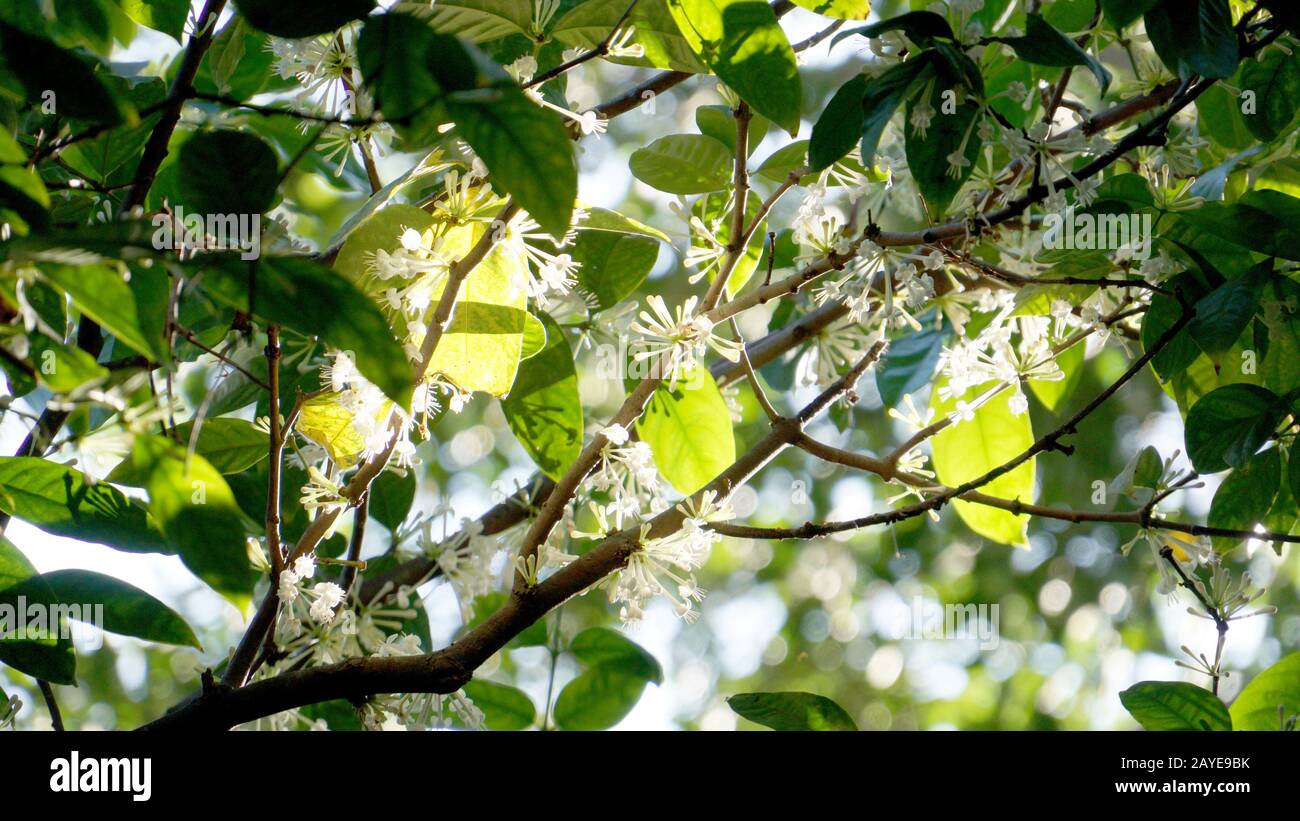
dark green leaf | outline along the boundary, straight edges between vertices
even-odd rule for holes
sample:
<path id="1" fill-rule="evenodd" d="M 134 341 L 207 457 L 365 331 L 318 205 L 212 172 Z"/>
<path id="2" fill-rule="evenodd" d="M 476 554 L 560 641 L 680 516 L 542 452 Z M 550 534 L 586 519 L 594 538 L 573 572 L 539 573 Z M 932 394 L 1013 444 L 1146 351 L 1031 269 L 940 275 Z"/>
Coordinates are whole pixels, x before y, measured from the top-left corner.
<path id="1" fill-rule="evenodd" d="M 571 642 L 569 649 L 579 660 L 589 667 L 611 666 L 626 674 L 639 677 L 656 684 L 663 684 L 663 672 L 659 663 L 649 652 L 617 631 L 602 626 L 581 631 Z"/>
<path id="2" fill-rule="evenodd" d="M 118 579 L 92 571 L 69 569 L 42 574 L 22 581 L 7 592 L 23 594 L 30 603 L 52 606 L 60 604 L 79 606 L 83 621 L 89 622 L 102 616 L 102 623 L 94 625 L 110 632 L 139 638 L 149 641 L 202 648 L 192 630 L 182 617 L 150 594 Z M 102 606 L 102 613 L 95 611 L 95 606 Z"/>
<path id="3" fill-rule="evenodd" d="M 20 641 L 16 636 L 0 640 L 0 661 L 26 674 L 58 684 L 75 684 L 76 661 L 73 643 L 66 635 L 62 637 L 30 635 Z M 35 569 L 21 552 L 6 539 L 0 538 L 0 604 L 14 608 L 27 603 L 18 601 L 18 592 L 10 593 L 17 586 L 32 582 L 38 590 L 49 590 L 46 586 L 38 581 Z M 18 629 L 16 624 L 0 623 L 0 633 Z M 48 630 L 51 625 L 29 625 Z M 64 626 L 64 620 L 60 618 L 56 628 Z"/>
<path id="4" fill-rule="evenodd" d="M 533 724 L 536 716 L 536 709 L 531 699 L 523 692 L 517 688 L 480 679 L 473 679 L 463 688 L 466 695 L 484 714 L 484 724 L 488 729 L 507 731 L 526 729 Z"/>
<path id="5" fill-rule="evenodd" d="M 876 369 L 876 382 L 882 401 L 887 408 L 897 406 L 904 395 L 912 393 L 930 382 L 942 348 L 943 330 L 930 325 L 891 343 L 885 358 Z"/>
<path id="6" fill-rule="evenodd" d="M 204 271 L 202 283 L 210 294 L 239 311 L 249 312 L 249 289 L 255 279 L 254 316 L 260 320 L 291 328 L 309 336 L 318 336 L 338 350 L 351 352 L 360 372 L 402 407 L 409 408 L 413 377 L 412 366 L 391 331 L 387 319 L 379 308 L 341 274 L 303 257 L 269 257 L 246 261 L 233 254 L 207 254 L 195 262 Z"/>
<path id="7" fill-rule="evenodd" d="M 1154 49 L 1167 68 L 1184 80 L 1195 75 L 1211 78 L 1227 78 L 1235 72 L 1239 58 L 1237 35 L 1233 28 L 1228 0 L 1161 0 L 1145 13 L 1145 28 Z"/>
<path id="8" fill-rule="evenodd" d="M 1275 447 L 1261 451 L 1248 459 L 1245 464 L 1230 473 L 1215 492 L 1207 520 L 1211 527 L 1250 531 L 1265 518 L 1272 506 L 1281 484 L 1281 467 L 1280 450 Z M 1221 550 L 1228 550 L 1240 543 L 1241 539 L 1214 537 L 1215 547 Z"/>
<path id="9" fill-rule="evenodd" d="M 393 532 L 403 523 L 411 509 L 417 489 L 417 481 L 413 471 L 407 470 L 405 475 L 399 475 L 390 469 L 382 473 L 372 484 L 369 493 L 369 516 Z"/>
<path id="10" fill-rule="evenodd" d="M 740 716 L 754 722 L 778 731 L 856 731 L 857 727 L 850 716 L 835 702 L 823 696 L 801 692 L 773 692 L 769 693 L 748 693 L 733 695 L 727 699 L 728 705 Z"/>
<path id="11" fill-rule="evenodd" d="M 102 544 L 129 552 L 172 552 L 158 529 L 143 510 L 132 503 L 119 491 L 105 483 L 88 484 L 81 471 L 35 457 L 0 457 L 0 509 L 51 534 Z"/>
<path id="12" fill-rule="evenodd" d="M 180 149 L 178 170 L 183 203 L 189 211 L 204 215 L 243 215 L 261 214 L 270 208 L 275 198 L 279 179 L 278 162 L 275 153 L 267 143 L 252 133 L 224 129 L 198 133 L 188 139 Z M 214 169 L 238 169 L 238 173 L 214 173 Z"/>
<path id="13" fill-rule="evenodd" d="M 1102 9 L 1106 19 L 1118 32 L 1145 14 L 1153 6 L 1160 0 L 1099 0 Z"/>
<path id="14" fill-rule="evenodd" d="M 869 81 L 865 75 L 858 73 L 837 90 L 814 125 L 807 147 L 808 164 L 812 171 L 820 171 L 830 166 L 849 152 L 860 138 L 865 116 L 863 101 L 869 86 Z"/>
<path id="15" fill-rule="evenodd" d="M 375 0 L 234 0 L 239 11 L 254 26 L 260 30 L 279 37 L 295 39 L 333 32 L 351 21 L 363 19 L 375 8 Z"/>
<path id="16" fill-rule="evenodd" d="M 945 105 L 944 90 L 936 85 L 928 102 L 935 114 L 924 137 L 909 124 L 907 128 L 906 153 L 909 168 L 916 183 L 932 212 L 938 214 L 946 212 L 950 203 L 970 174 L 982 148 L 982 143 L 977 133 L 980 107 L 970 99 L 957 106 L 952 114 L 944 114 L 941 107 Z M 949 160 L 957 155 L 965 159 L 965 166 L 954 167 Z M 913 100 L 907 105 L 909 119 L 919 100 Z"/>
<path id="17" fill-rule="evenodd" d="M 223 474 L 240 473 L 269 456 L 269 435 L 246 420 L 222 417 L 205 419 L 200 427 L 195 452 L 206 459 L 216 470 Z M 177 426 L 178 439 L 188 447 L 194 425 L 193 421 Z"/>
<path id="18" fill-rule="evenodd" d="M 609 666 L 599 666 L 581 673 L 562 689 L 553 707 L 553 715 L 557 726 L 565 730 L 602 730 L 613 726 L 627 716 L 640 698 L 647 682 L 643 677 L 626 673 Z"/>
<path id="19" fill-rule="evenodd" d="M 1287 412 L 1287 405 L 1280 397 L 1265 388 L 1248 384 L 1231 384 L 1214 390 L 1199 399 L 1187 414 L 1185 432 L 1187 454 L 1198 472 L 1205 474 L 1218 472 L 1228 467 L 1242 467 L 1269 438 Z"/>
<path id="20" fill-rule="evenodd" d="M 1223 283 L 1197 302 L 1195 308 L 1196 314 L 1187 327 L 1193 339 L 1212 359 L 1232 347 L 1244 331 L 1258 308 L 1259 298 L 1257 290 L 1251 283 L 1236 279 Z"/>
<path id="21" fill-rule="evenodd" d="M 1019 37 L 989 37 L 988 41 L 1003 43 L 1012 47 L 1018 58 L 1032 64 L 1055 67 L 1086 66 L 1096 78 L 1102 94 L 1106 94 L 1111 78 L 1110 73 L 1100 62 L 1085 51 L 1074 40 L 1057 30 L 1038 14 L 1030 13 L 1026 15 L 1026 34 Z"/>
<path id="22" fill-rule="evenodd" d="M 944 16 L 931 11 L 911 11 L 870 25 L 849 30 L 838 33 L 832 41 L 832 47 L 841 40 L 850 36 L 859 36 L 874 38 L 890 31 L 901 31 L 911 40 L 924 46 L 936 38 L 955 39 L 955 35 Z"/>
<path id="23" fill-rule="evenodd" d="M 46 39 L 33 35 L 7 23 L 0 22 L 0 89 L 7 87 L 22 99 L 38 107 L 51 102 L 57 115 L 91 121 L 112 126 L 131 121 L 135 114 L 128 104 L 102 82 L 90 65 Z"/>
<path id="24" fill-rule="evenodd" d="M 501 402 L 501 407 L 514 434 L 541 470 L 550 477 L 557 479 L 575 462 L 582 448 L 583 436 L 583 412 L 578 390 L 578 379 L 569 343 L 561 327 L 549 315 L 543 314 L 541 320 L 545 327 L 545 346 L 517 375 L 509 394 Z"/>
<path id="25" fill-rule="evenodd" d="M 868 167 L 874 164 L 876 152 L 882 134 L 903 99 L 918 85 L 933 73 L 933 67 L 926 53 L 919 57 L 894 66 L 878 77 L 870 81 L 866 95 L 862 101 L 864 116 L 862 127 L 860 156 L 863 164 Z"/>
<path id="26" fill-rule="evenodd" d="M 793 136 L 799 129 L 802 92 L 795 54 L 770 5 L 762 0 L 666 0 L 669 10 L 683 36 L 699 56 L 719 77 L 757 112 L 783 128 Z"/>
<path id="27" fill-rule="evenodd" d="M 1128 711 L 1145 729 L 1153 731 L 1190 730 L 1230 731 L 1234 727 L 1227 708 L 1211 691 L 1186 682 L 1143 681 L 1120 693 L 1120 701 Z"/>
<path id="28" fill-rule="evenodd" d="M 1241 90 L 1253 92 L 1252 108 L 1244 111 L 1245 101 L 1234 101 L 1248 130 L 1262 142 L 1270 142 L 1288 131 L 1300 103 L 1300 58 L 1293 53 L 1289 54 L 1281 48 L 1275 47 L 1266 50 L 1256 59 L 1243 63 L 1237 82 Z"/>

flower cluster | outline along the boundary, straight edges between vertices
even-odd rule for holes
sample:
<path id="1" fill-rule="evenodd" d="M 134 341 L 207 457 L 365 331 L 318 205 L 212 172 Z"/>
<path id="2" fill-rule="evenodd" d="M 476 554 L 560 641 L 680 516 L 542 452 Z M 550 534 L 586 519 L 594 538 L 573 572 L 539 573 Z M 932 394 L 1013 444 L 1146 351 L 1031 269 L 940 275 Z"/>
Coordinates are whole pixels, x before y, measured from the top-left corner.
<path id="1" fill-rule="evenodd" d="M 717 494 L 711 490 L 702 493 L 698 500 L 690 499 L 677 506 L 683 517 L 677 532 L 661 538 L 649 538 L 651 523 L 645 522 L 641 529 L 641 547 L 632 553 L 626 566 L 607 582 L 609 602 L 620 605 L 620 619 L 625 623 L 635 622 L 643 616 L 645 606 L 655 595 L 669 599 L 679 617 L 692 622 L 698 615 L 693 606 L 703 599 L 707 591 L 698 585 L 693 573 L 706 562 L 713 545 L 722 538 L 709 524 L 729 520 L 735 515 L 726 501 L 716 502 Z"/>

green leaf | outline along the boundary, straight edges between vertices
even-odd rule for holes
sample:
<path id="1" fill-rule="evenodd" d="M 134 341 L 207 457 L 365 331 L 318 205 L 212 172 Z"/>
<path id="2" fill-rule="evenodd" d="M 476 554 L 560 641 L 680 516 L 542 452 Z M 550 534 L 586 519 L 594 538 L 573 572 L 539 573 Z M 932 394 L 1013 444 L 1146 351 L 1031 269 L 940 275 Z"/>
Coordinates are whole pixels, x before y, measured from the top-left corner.
<path id="1" fill-rule="evenodd" d="M 1233 727 L 1239 730 L 1277 730 L 1281 728 L 1280 712 L 1282 717 L 1289 718 L 1300 713 L 1300 652 L 1286 656 L 1256 676 L 1242 691 L 1230 708 Z"/>
<path id="2" fill-rule="evenodd" d="M 240 13 L 257 29 L 279 37 L 295 39 L 333 32 L 352 21 L 365 18 L 375 7 L 375 0 L 235 0 L 235 5 Z"/>
<path id="3" fill-rule="evenodd" d="M 657 684 L 663 684 L 663 669 L 653 655 L 618 631 L 603 627 L 594 627 L 580 632 L 570 643 L 569 650 L 588 667 L 607 666 L 617 668 L 619 672 Z"/>
<path id="4" fill-rule="evenodd" d="M 462 96 L 451 94 L 443 105 L 456 125 L 455 133 L 464 139 L 490 171 L 493 188 L 511 195 L 547 233 L 561 238 L 569 229 L 577 193 L 578 176 L 573 144 L 558 115 L 537 105 L 512 84 L 500 84 L 489 94 L 467 93 Z"/>
<path id="5" fill-rule="evenodd" d="M 1252 384 L 1231 384 L 1216 389 L 1201 397 L 1186 415 L 1185 442 L 1188 456 L 1196 470 L 1203 474 L 1215 473 L 1230 467 L 1242 467 L 1269 438 L 1287 412 L 1286 402 L 1271 391 Z"/>
<path id="6" fill-rule="evenodd" d="M 249 312 L 249 288 L 255 282 L 253 314 L 259 321 L 277 324 L 310 336 L 317 336 L 336 349 L 351 352 L 359 371 L 399 405 L 408 409 L 412 388 L 412 367 L 401 345 L 395 340 L 383 312 L 342 275 L 307 258 L 264 256 L 256 260 L 243 261 L 235 254 L 205 254 L 194 265 L 203 272 L 202 285 L 214 297 L 239 311 Z"/>
<path id="7" fill-rule="evenodd" d="M 308 398 L 302 405 L 294 430 L 324 448 L 333 462 L 345 469 L 357 464 L 366 447 L 365 438 L 362 433 L 352 406 L 340 392 L 329 392 Z M 381 409 L 379 415 L 387 414 L 388 409 Z"/>
<path id="8" fill-rule="evenodd" d="M 775 151 L 767 157 L 755 173 L 759 176 L 774 182 L 784 182 L 798 169 L 809 166 L 808 153 L 810 141 L 806 140 L 797 140 Z M 853 147 L 851 143 L 845 153 Z M 806 179 L 808 174 L 802 178 Z"/>
<path id="9" fill-rule="evenodd" d="M 725 145 L 734 157 L 736 136 L 736 121 L 732 109 L 725 105 L 702 105 L 695 109 L 695 122 L 701 133 L 714 138 Z M 747 139 L 748 154 L 752 154 L 762 141 L 770 125 L 766 118 L 756 115 L 752 115 L 748 126 Z"/>
<path id="10" fill-rule="evenodd" d="M 417 489 L 417 480 L 414 472 L 408 469 L 403 476 L 391 470 L 386 470 L 372 483 L 369 493 L 369 516 L 382 524 L 392 532 L 396 531 L 409 515 Z"/>
<path id="11" fill-rule="evenodd" d="M 0 170 L 0 211 L 14 213 L 30 227 L 39 231 L 45 229 L 49 221 L 47 212 L 50 205 L 48 193 L 40 178 L 33 170 L 15 166 L 2 166 Z"/>
<path id="12" fill-rule="evenodd" d="M 606 56 L 613 62 L 648 66 L 697 74 L 708 74 L 708 68 L 700 59 L 680 31 L 669 12 L 664 0 L 639 0 L 626 24 L 634 31 L 632 42 L 644 48 L 644 58 Z M 565 46 L 592 49 L 599 45 L 622 17 L 630 4 L 624 0 L 589 0 L 577 4 L 555 22 L 551 30 L 552 36 Z"/>
<path id="13" fill-rule="evenodd" d="M 812 171 L 820 171 L 830 166 L 848 153 L 860 138 L 866 115 L 863 105 L 870 83 L 864 74 L 856 74 L 840 87 L 832 97 L 814 125 L 807 146 L 808 165 Z"/>
<path id="14" fill-rule="evenodd" d="M 543 350 L 547 341 L 547 334 L 545 325 L 534 314 L 528 313 L 525 318 L 521 356 L 521 360 L 531 359 Z"/>
<path id="15" fill-rule="evenodd" d="M 1227 78 L 1235 72 L 1239 58 L 1237 36 L 1234 30 L 1228 0 L 1161 0 L 1145 13 L 1145 28 L 1155 51 L 1167 68 L 1184 80 L 1194 75 L 1210 78 Z"/>
<path id="16" fill-rule="evenodd" d="M 577 169 L 572 141 L 559 115 L 534 103 L 505 72 L 473 48 L 448 35 L 435 32 L 425 22 L 407 14 L 389 13 L 368 19 L 358 40 L 358 64 L 382 111 L 411 141 L 421 146 L 440 140 L 438 127 L 448 119 L 456 123 L 455 131 L 488 167 L 494 189 L 510 194 L 550 235 L 563 236 L 569 228 L 577 192 Z"/>
<path id="17" fill-rule="evenodd" d="M 1196 314 L 1187 327 L 1189 332 L 1200 348 L 1214 359 L 1234 345 L 1252 319 L 1259 305 L 1259 295 L 1252 283 L 1237 279 L 1226 281 L 1198 301 L 1195 306 Z"/>
<path id="18" fill-rule="evenodd" d="M 58 684 L 75 684 L 76 659 L 74 645 L 70 638 L 47 636 L 18 640 L 12 637 L 0 640 L 0 661 L 26 674 Z M 20 603 L 15 592 L 11 595 L 11 590 L 30 581 L 39 579 L 34 568 L 22 553 L 6 539 L 0 537 L 0 604 L 6 604 L 16 609 Z M 0 623 L 4 632 L 16 629 L 17 625 Z M 48 590 L 47 586 L 38 581 L 33 581 L 37 590 Z"/>
<path id="19" fill-rule="evenodd" d="M 222 474 L 239 473 L 267 458 L 269 454 L 269 435 L 246 420 L 233 418 L 221 417 L 205 419 L 200 427 L 195 452 L 206 460 Z M 191 421 L 177 426 L 178 440 L 188 447 L 195 422 Z"/>
<path id="20" fill-rule="evenodd" d="M 29 603 L 51 606 L 60 605 L 81 605 L 82 621 L 91 622 L 90 616 L 102 617 L 102 622 L 94 625 L 110 632 L 161 643 L 202 648 L 193 631 L 182 617 L 150 594 L 116 578 L 86 570 L 67 569 L 38 575 L 17 584 L 6 592 L 23 594 Z M 90 608 L 102 604 L 102 613 L 97 613 Z"/>
<path id="21" fill-rule="evenodd" d="M 802 92 L 795 54 L 770 5 L 762 0 L 667 0 L 668 9 L 682 34 L 694 50 L 728 87 L 732 89 L 755 110 L 794 136 L 799 129 Z"/>
<path id="22" fill-rule="evenodd" d="M 1254 455 L 1241 467 L 1232 471 L 1215 492 L 1207 520 L 1209 526 L 1238 530 L 1253 530 L 1255 524 L 1263 522 L 1272 506 L 1281 484 L 1281 468 L 1280 449 L 1273 447 Z M 1218 550 L 1228 550 L 1240 543 L 1241 539 L 1214 537 L 1213 542 Z"/>
<path id="23" fill-rule="evenodd" d="M 1239 98 L 1226 91 L 1221 85 L 1216 84 L 1210 87 L 1196 99 L 1195 104 L 1198 115 L 1198 129 L 1218 145 L 1236 151 L 1244 150 L 1255 144 L 1255 138 L 1246 123 Z"/>
<path id="24" fill-rule="evenodd" d="M 509 247 L 499 243 L 473 270 L 462 285 L 452 321 L 442 336 L 428 366 L 427 374 L 441 374 L 464 391 L 483 391 L 498 397 L 506 395 L 515 381 L 522 349 L 527 297 L 525 290 L 518 285 L 518 273 L 526 263 Z M 463 255 L 486 227 L 477 224 L 472 231 L 468 227 L 453 230 L 444 240 L 443 252 Z"/>
<path id="25" fill-rule="evenodd" d="M 1263 142 L 1270 142 L 1287 132 L 1300 104 L 1300 59 L 1293 53 L 1289 54 L 1281 48 L 1274 47 L 1265 50 L 1257 59 L 1245 62 L 1242 66 L 1237 83 L 1242 90 L 1253 92 L 1253 110 L 1248 112 L 1241 109 L 1244 101 L 1232 101 L 1250 133 Z"/>
<path id="26" fill-rule="evenodd" d="M 245 539 L 244 520 L 234 496 L 221 474 L 200 456 L 187 456 L 184 448 L 162 437 L 137 434 L 130 458 L 134 469 L 149 476 L 145 486 L 150 498 L 149 509 L 187 567 L 206 583 L 241 609 L 247 608 L 258 575 L 250 564 Z"/>
<path id="27" fill-rule="evenodd" d="M 1037 14 L 1029 12 L 1026 16 L 1026 34 L 1019 37 L 988 37 L 987 41 L 1004 43 L 1014 50 L 1018 58 L 1032 64 L 1055 67 L 1086 66 L 1096 78 L 1102 94 L 1106 93 L 1111 80 L 1110 72 L 1097 60 L 1089 54 L 1072 39 L 1059 31 Z"/>
<path id="28" fill-rule="evenodd" d="M 733 195 L 726 192 L 715 192 L 699 198 L 692 207 L 692 216 L 697 217 L 710 229 L 715 239 L 725 248 L 731 244 L 731 210 Z M 765 239 L 763 225 L 759 224 L 751 236 L 744 253 L 733 266 L 726 285 L 726 293 L 729 298 L 740 292 L 751 277 L 764 253 Z M 757 220 L 762 208 L 762 198 L 750 189 L 746 201 L 745 224 L 749 225 Z M 717 277 L 720 265 L 708 268 L 708 279 L 711 283 Z"/>
<path id="29" fill-rule="evenodd" d="M 948 486 L 957 486 L 1000 466 L 1029 448 L 1034 441 L 1029 414 L 1012 414 L 1010 407 L 1012 390 L 1004 390 L 975 410 L 973 419 L 950 425 L 935 435 L 932 441 L 932 459 L 938 480 Z M 1027 544 L 1028 517 L 958 499 L 954 505 L 961 519 L 975 532 L 999 543 L 1018 546 Z M 1035 459 L 1030 460 L 983 486 L 981 492 L 1004 499 L 1033 502 Z M 937 384 L 930 400 L 938 418 L 955 411 L 959 400 L 973 402 L 982 392 L 979 387 L 972 388 L 962 397 L 941 398 Z"/>
<path id="30" fill-rule="evenodd" d="M 432 228 L 435 222 L 432 216 L 416 206 L 403 203 L 392 203 L 370 214 L 348 232 L 333 267 L 354 284 L 365 289 L 371 279 L 369 266 L 371 258 L 378 251 L 392 252 L 399 248 L 402 234 L 408 229 L 424 232 Z M 376 283 L 371 296 L 377 301 L 383 298 L 383 285 Z"/>
<path id="31" fill-rule="evenodd" d="M 1082 342 L 1071 346 L 1056 357 L 1057 364 L 1065 375 L 1063 379 L 1054 381 L 1038 380 L 1030 380 L 1028 384 L 1031 391 L 1049 410 L 1057 411 L 1062 401 L 1074 394 L 1082 376 L 1086 347 Z"/>
<path id="32" fill-rule="evenodd" d="M 708 136 L 692 134 L 680 134 L 661 137 L 650 144 L 633 152 L 629 161 L 630 172 L 639 180 L 661 191 L 674 194 L 699 194 L 721 190 L 729 184 L 732 174 L 733 157 L 724 144 Z"/>
<path id="33" fill-rule="evenodd" d="M 856 731 L 857 727 L 845 710 L 829 698 L 805 692 L 760 692 L 733 695 L 727 698 L 728 705 L 741 717 L 778 731 Z"/>
<path id="34" fill-rule="evenodd" d="M 1293 260 L 1300 260 L 1300 200 L 1275 190 L 1256 190 L 1247 193 L 1235 203 L 1208 202 L 1200 208 L 1182 215 L 1194 228 L 1206 232 L 1235 245 L 1245 247 L 1263 254 Z"/>
<path id="35" fill-rule="evenodd" d="M 1106 19 L 1118 32 L 1145 14 L 1153 6 L 1160 0 L 1100 0 L 1100 5 Z"/>
<path id="36" fill-rule="evenodd" d="M 150 305 L 146 295 L 134 289 L 119 271 L 106 265 L 68 265 L 52 263 L 41 263 L 40 271 L 45 280 L 66 292 L 78 309 L 89 316 L 124 344 L 154 361 L 163 361 L 166 357 L 161 336 L 155 337 L 146 331 L 151 319 L 147 312 Z"/>
<path id="37" fill-rule="evenodd" d="M 190 7 L 189 0 L 115 0 L 129 18 L 142 25 L 169 35 L 179 43 Z"/>
<path id="38" fill-rule="evenodd" d="M 735 461 L 735 445 L 730 412 L 711 375 L 706 368 L 698 367 L 680 377 L 674 390 L 661 383 L 648 402 L 646 413 L 635 423 L 640 438 L 652 447 L 655 465 L 675 489 L 688 496 L 703 487 Z"/>
<path id="39" fill-rule="evenodd" d="M 976 132 L 981 111 L 979 105 L 969 99 L 957 106 L 952 114 L 942 114 L 945 90 L 935 83 L 929 102 L 936 113 L 924 137 L 908 124 L 905 148 L 908 165 L 917 186 L 933 213 L 944 213 L 972 171 L 983 145 Z M 949 157 L 960 154 L 967 164 L 956 169 L 956 176 Z M 907 109 L 909 119 L 919 100 L 914 99 L 909 102 Z"/>
<path id="40" fill-rule="evenodd" d="M 487 729 L 509 731 L 526 729 L 532 725 L 536 717 L 535 707 L 531 699 L 523 692 L 517 688 L 480 679 L 475 679 L 466 684 L 463 689 L 466 695 L 484 714 L 484 723 Z"/>
<path id="41" fill-rule="evenodd" d="M 1151 360 L 1151 367 L 1161 381 L 1166 382 L 1183 372 L 1197 360 L 1201 353 L 1188 328 L 1184 326 Z M 1151 351 L 1158 340 L 1164 336 L 1177 322 L 1183 314 L 1183 307 L 1173 295 L 1156 294 L 1151 297 L 1150 305 L 1141 327 L 1140 338 L 1144 351 Z M 1204 289 L 1192 273 L 1177 276 L 1168 281 L 1165 287 L 1172 289 L 1183 289 L 1189 299 L 1194 300 L 1204 293 Z"/>
<path id="42" fill-rule="evenodd" d="M 185 209 L 203 216 L 261 214 L 270 208 L 275 199 L 280 176 L 276 154 L 266 142 L 250 132 L 223 129 L 198 133 L 186 140 L 179 153 L 178 170 L 181 193 Z M 213 173 L 220 168 L 240 169 L 238 173 Z"/>
<path id="43" fill-rule="evenodd" d="M 172 552 L 162 535 L 143 509 L 135 505 L 119 491 L 105 483 L 88 484 L 81 471 L 35 457 L 0 457 L 0 509 L 50 534 L 106 545 L 127 552 Z"/>
<path id="44" fill-rule="evenodd" d="M 428 11 L 430 24 L 437 32 L 453 34 L 477 42 L 482 42 L 515 34 L 528 34 L 532 20 L 530 7 L 513 0 L 441 0 Z"/>
<path id="45" fill-rule="evenodd" d="M 1283 308 L 1283 313 L 1276 324 L 1269 327 L 1268 346 L 1260 368 L 1263 384 L 1280 395 L 1284 395 L 1300 387 L 1300 316 Z"/>
<path id="46" fill-rule="evenodd" d="M 932 75 L 934 70 L 927 51 L 919 57 L 896 65 L 869 82 L 867 92 L 862 101 L 864 116 L 862 124 L 860 154 L 862 163 L 868 167 L 874 164 L 879 142 L 884 130 L 905 97 L 917 86 Z"/>
<path id="47" fill-rule="evenodd" d="M 578 389 L 578 379 L 571 350 L 562 328 L 549 315 L 543 314 L 540 321 L 544 326 L 544 347 L 518 374 L 508 395 L 501 400 L 501 406 L 513 433 L 545 475 L 558 480 L 576 460 L 582 449 L 583 435 L 583 411 Z"/>
<path id="48" fill-rule="evenodd" d="M 475 629 L 506 604 L 509 598 L 509 593 L 497 590 L 475 598 L 474 615 L 465 626 L 462 635 Z M 547 646 L 549 640 L 545 620 L 539 618 L 508 642 L 510 648 Z"/>
<path id="49" fill-rule="evenodd" d="M 37 378 L 44 387 L 55 393 L 67 393 L 96 381 L 103 381 L 109 372 L 97 364 L 94 358 L 80 349 L 63 345 L 38 332 L 27 335 L 30 345 L 30 356 Z"/>
<path id="50" fill-rule="evenodd" d="M 891 343 L 885 358 L 875 370 L 876 383 L 884 406 L 890 408 L 897 406 L 904 396 L 918 390 L 930 382 L 942 350 L 943 330 L 930 324 L 919 331 L 914 332 Z"/>
<path id="51" fill-rule="evenodd" d="M 623 672 L 611 666 L 599 666 L 583 672 L 568 683 L 559 694 L 553 708 L 553 715 L 557 726 L 565 730 L 603 730 L 615 725 L 629 714 L 639 699 L 647 683 L 645 678 Z"/>
<path id="52" fill-rule="evenodd" d="M 1149 731 L 1192 730 L 1227 731 L 1233 730 L 1233 721 L 1226 706 L 1210 691 L 1186 682 L 1143 681 L 1120 693 L 1120 701 L 1137 722 Z"/>
<path id="53" fill-rule="evenodd" d="M 922 45 L 929 45 L 937 38 L 954 40 L 955 36 L 949 24 L 943 16 L 932 11 L 912 11 L 866 26 L 838 33 L 832 41 L 832 47 L 842 39 L 852 36 L 861 36 L 873 39 L 889 31 L 901 31 L 910 39 Z"/>
<path id="54" fill-rule="evenodd" d="M 135 113 L 128 104 L 103 82 L 90 64 L 45 38 L 33 35 L 5 22 L 0 22 L 0 90 L 7 89 L 19 98 L 38 106 L 52 102 L 58 115 L 113 126 L 134 121 Z"/>
<path id="55" fill-rule="evenodd" d="M 654 267 L 660 251 L 660 242 L 653 238 L 637 234 L 595 230 L 579 230 L 575 239 L 566 249 L 573 259 L 581 264 L 577 274 L 580 289 L 593 296 L 597 311 L 612 307 L 635 291 Z"/>

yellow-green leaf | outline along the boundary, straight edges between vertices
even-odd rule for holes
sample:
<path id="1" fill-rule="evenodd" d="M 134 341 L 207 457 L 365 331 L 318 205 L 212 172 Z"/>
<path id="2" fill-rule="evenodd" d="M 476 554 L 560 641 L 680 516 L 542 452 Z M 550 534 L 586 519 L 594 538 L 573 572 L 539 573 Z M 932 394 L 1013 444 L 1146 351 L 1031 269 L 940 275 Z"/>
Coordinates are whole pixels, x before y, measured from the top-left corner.
<path id="1" fill-rule="evenodd" d="M 462 390 L 486 392 L 499 397 L 508 393 L 514 381 L 522 351 L 527 299 L 525 283 L 526 261 L 504 245 L 499 244 L 473 270 L 462 285 L 451 324 L 441 338 L 428 367 L 427 375 L 440 374 Z M 484 230 L 483 226 L 465 227 L 449 231 L 441 248 L 453 258 L 464 255 Z"/>
<path id="2" fill-rule="evenodd" d="M 956 486 L 982 475 L 1014 458 L 1032 445 L 1034 440 L 1028 413 L 1013 414 L 1010 408 L 1011 390 L 1004 390 L 979 407 L 972 419 L 948 426 L 932 439 L 934 467 L 939 481 L 947 486 Z M 1027 544 L 1027 516 L 955 499 L 954 505 L 961 519 L 976 533 L 1000 543 L 1019 546 Z M 983 486 L 981 492 L 1005 499 L 1033 502 L 1035 459 L 1030 460 Z M 965 396 L 941 399 L 937 384 L 931 397 L 937 417 L 954 411 L 958 400 L 971 402 L 981 394 L 981 388 L 970 389 Z"/>

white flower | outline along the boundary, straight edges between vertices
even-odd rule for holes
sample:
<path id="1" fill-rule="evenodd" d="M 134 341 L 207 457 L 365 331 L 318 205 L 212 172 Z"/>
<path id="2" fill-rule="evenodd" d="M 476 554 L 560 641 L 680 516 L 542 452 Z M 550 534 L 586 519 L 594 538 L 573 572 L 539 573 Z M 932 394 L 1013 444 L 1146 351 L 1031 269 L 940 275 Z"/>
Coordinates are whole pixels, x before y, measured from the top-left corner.
<path id="1" fill-rule="evenodd" d="M 310 591 L 315 597 L 310 608 L 310 616 L 319 623 L 326 624 L 332 621 L 335 615 L 335 610 L 343 601 L 346 595 L 344 590 L 336 584 L 329 582 L 322 582 L 316 584 Z"/>
<path id="2" fill-rule="evenodd" d="M 627 442 L 629 438 L 629 432 L 625 427 L 619 424 L 611 424 L 601 430 L 601 434 L 614 446 L 621 446 Z"/>

